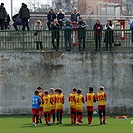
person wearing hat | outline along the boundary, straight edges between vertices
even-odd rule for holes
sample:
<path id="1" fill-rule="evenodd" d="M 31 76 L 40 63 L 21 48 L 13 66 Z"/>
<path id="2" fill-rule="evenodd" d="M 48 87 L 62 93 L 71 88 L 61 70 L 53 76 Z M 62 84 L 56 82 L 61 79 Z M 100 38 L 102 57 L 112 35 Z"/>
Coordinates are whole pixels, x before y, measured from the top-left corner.
<path id="1" fill-rule="evenodd" d="M 30 17 L 30 13 L 28 8 L 26 4 L 24 3 L 22 3 L 22 5 L 19 11 L 19 16 L 22 21 L 22 27 L 23 25 L 22 30 L 26 30 L 25 29 L 26 26 L 28 31 L 30 29 L 29 26 L 28 21 Z"/>
<path id="2" fill-rule="evenodd" d="M 71 49 L 71 43 L 72 43 L 71 39 L 73 26 L 70 22 L 70 20 L 66 20 L 66 22 L 64 26 L 62 28 L 64 31 L 64 35 L 65 43 L 66 51 L 70 51 Z M 68 44 L 69 44 L 69 45 L 68 46 Z"/>
<path id="3" fill-rule="evenodd" d="M 81 42 L 83 38 L 83 49 L 82 49 L 84 52 L 85 48 L 85 44 L 86 30 L 86 22 L 84 21 L 83 20 L 80 16 L 78 19 L 78 22 L 76 26 L 78 31 L 78 35 L 79 47 L 79 51 L 81 51 Z"/>
<path id="4" fill-rule="evenodd" d="M 1 30 L 4 30 L 5 22 L 6 16 L 7 18 L 7 13 L 5 7 L 4 8 L 4 3 L 1 3 L 0 8 L 0 24 Z"/>
<path id="5" fill-rule="evenodd" d="M 114 43 L 114 39 L 113 34 L 114 25 L 113 25 L 111 20 L 109 20 L 111 19 L 107 20 L 107 24 L 105 26 L 104 30 L 106 30 L 105 33 L 104 43 L 106 43 L 106 51 L 108 51 L 108 43 L 109 45 L 110 51 L 112 51 L 112 43 Z"/>
<path id="6" fill-rule="evenodd" d="M 104 86 L 100 86 L 100 90 L 97 94 L 97 98 L 98 104 L 99 115 L 100 125 L 105 124 L 106 124 L 105 120 L 107 119 L 105 119 L 106 111 L 106 104 L 107 96 L 105 92 L 104 91 Z"/>
<path id="7" fill-rule="evenodd" d="M 89 87 L 89 93 L 86 94 L 86 106 L 88 113 L 88 124 L 91 124 L 92 120 L 92 117 L 94 109 L 94 102 L 96 102 L 96 96 L 93 92 L 93 87 Z"/>

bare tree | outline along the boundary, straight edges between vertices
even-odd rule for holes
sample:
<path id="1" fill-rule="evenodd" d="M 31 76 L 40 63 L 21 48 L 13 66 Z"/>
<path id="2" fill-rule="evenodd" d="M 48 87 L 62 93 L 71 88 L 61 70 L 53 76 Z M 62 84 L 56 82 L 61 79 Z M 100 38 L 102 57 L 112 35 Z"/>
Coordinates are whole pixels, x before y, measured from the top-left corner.
<path id="1" fill-rule="evenodd" d="M 133 8 L 132 10 L 133 4 L 133 0 L 123 0 L 120 6 L 121 6 L 121 15 L 128 16 L 132 16 L 133 14 Z"/>
<path id="2" fill-rule="evenodd" d="M 81 2 L 83 3 L 78 3 L 78 10 L 80 13 L 80 14 L 84 15 L 89 14 L 89 15 L 93 14 L 93 10 L 91 6 L 90 7 L 89 2 Z"/>
<path id="3" fill-rule="evenodd" d="M 30 10 L 35 11 L 36 11 L 41 8 L 42 2 L 41 4 L 40 0 L 27 0 L 28 6 Z"/>

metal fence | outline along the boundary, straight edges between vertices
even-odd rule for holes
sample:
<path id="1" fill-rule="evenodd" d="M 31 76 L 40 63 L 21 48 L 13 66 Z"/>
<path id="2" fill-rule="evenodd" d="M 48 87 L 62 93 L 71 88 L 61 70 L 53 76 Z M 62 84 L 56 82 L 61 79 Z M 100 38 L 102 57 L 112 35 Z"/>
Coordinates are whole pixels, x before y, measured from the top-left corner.
<path id="1" fill-rule="evenodd" d="M 44 30 L 40 31 L 36 34 L 34 33 L 38 32 L 34 30 L 26 31 L 17 31 L 12 30 L 8 31 L 0 31 L 0 51 L 8 50 L 17 51 L 36 51 L 37 49 L 37 41 L 42 42 L 43 48 L 44 51 L 51 50 L 53 50 L 52 43 L 52 31 L 50 30 Z M 132 49 L 132 32 L 129 30 L 115 30 L 113 31 L 114 43 L 112 43 L 112 51 L 131 51 Z M 86 30 L 85 47 L 85 51 L 95 51 L 95 43 L 94 30 Z M 79 50 L 78 43 L 78 36 L 77 31 L 73 31 L 72 35 L 71 36 L 71 50 L 77 51 Z M 59 42 L 59 46 L 58 50 L 60 51 L 64 51 L 66 50 L 65 46 L 64 31 L 60 30 L 59 33 L 60 33 Z M 105 34 L 106 31 L 103 30 L 101 33 L 101 47 L 100 51 L 104 51 L 106 50 L 106 46 L 104 42 Z M 55 45 L 57 42 L 57 40 L 55 40 Z M 81 45 L 82 47 L 82 43 L 81 41 Z"/>

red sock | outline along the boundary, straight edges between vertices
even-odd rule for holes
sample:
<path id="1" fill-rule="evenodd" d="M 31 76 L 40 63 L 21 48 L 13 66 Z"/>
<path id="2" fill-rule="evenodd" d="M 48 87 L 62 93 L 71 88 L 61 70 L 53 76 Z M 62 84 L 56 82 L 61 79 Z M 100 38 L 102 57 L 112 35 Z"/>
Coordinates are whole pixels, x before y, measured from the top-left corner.
<path id="1" fill-rule="evenodd" d="M 92 117 L 90 115 L 90 119 L 89 121 L 91 124 L 92 120 Z"/>
<path id="2" fill-rule="evenodd" d="M 80 114 L 78 117 L 78 122 L 82 122 L 81 121 L 82 116 Z"/>
<path id="3" fill-rule="evenodd" d="M 74 114 L 69 115 L 71 116 L 71 121 L 73 125 L 74 119 Z"/>
<path id="4" fill-rule="evenodd" d="M 74 119 L 74 114 L 71 114 L 71 119 Z"/>
<path id="5" fill-rule="evenodd" d="M 36 117 L 32 116 L 32 122 L 35 123 L 35 118 Z"/>
<path id="6" fill-rule="evenodd" d="M 50 121 L 50 117 L 49 115 L 47 119 L 48 121 L 49 123 Z"/>

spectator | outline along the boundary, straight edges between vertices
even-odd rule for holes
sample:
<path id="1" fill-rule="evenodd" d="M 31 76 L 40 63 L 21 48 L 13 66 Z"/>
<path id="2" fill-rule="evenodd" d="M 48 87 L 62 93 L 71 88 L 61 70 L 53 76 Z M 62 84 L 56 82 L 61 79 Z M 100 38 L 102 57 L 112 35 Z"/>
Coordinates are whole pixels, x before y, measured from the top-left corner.
<path id="1" fill-rule="evenodd" d="M 86 30 L 86 22 L 84 21 L 83 20 L 81 17 L 79 17 L 78 22 L 76 28 L 77 26 L 78 33 L 79 47 L 79 51 L 81 51 L 81 42 L 83 38 L 83 52 L 85 49 L 85 44 Z"/>
<path id="2" fill-rule="evenodd" d="M 42 42 L 43 39 L 42 34 L 43 32 L 39 30 L 43 30 L 43 28 L 42 24 L 40 20 L 38 20 L 35 22 L 34 29 L 35 30 L 37 31 L 34 33 L 36 46 L 38 51 L 39 49 L 43 50 L 43 46 L 42 44 L 43 40 Z"/>
<path id="3" fill-rule="evenodd" d="M 114 25 L 113 25 L 111 20 L 107 20 L 107 24 L 106 24 L 104 29 L 106 30 L 105 33 L 104 43 L 106 43 L 106 51 L 108 51 L 108 42 L 110 45 L 110 51 L 112 51 L 112 43 L 114 43 L 114 39 L 113 34 Z"/>
<path id="4" fill-rule="evenodd" d="M 133 43 L 133 18 L 132 21 L 130 24 L 130 30 L 132 30 L 132 45 Z"/>
<path id="5" fill-rule="evenodd" d="M 48 15 L 47 16 L 48 23 L 47 21 L 47 24 L 49 30 L 51 25 L 53 22 L 55 18 L 56 20 L 56 15 L 53 10 L 52 7 L 49 11 Z"/>
<path id="6" fill-rule="evenodd" d="M 93 28 L 94 30 L 95 44 L 95 51 L 100 51 L 101 46 L 101 42 L 102 30 L 103 28 L 101 24 L 100 25 L 100 21 L 101 20 L 97 19 L 96 23 Z M 98 46 L 98 44 L 99 44 L 99 45 Z"/>
<path id="7" fill-rule="evenodd" d="M 10 17 L 8 13 L 7 14 L 7 15 L 5 19 L 5 30 L 8 29 L 9 29 L 10 21 Z"/>
<path id="8" fill-rule="evenodd" d="M 79 16 L 80 18 L 80 13 L 76 11 L 78 10 L 75 8 L 73 13 L 72 13 L 70 18 L 71 22 L 77 22 L 78 18 Z"/>
<path id="9" fill-rule="evenodd" d="M 68 19 L 67 21 L 66 19 L 66 24 L 64 25 L 62 29 L 64 30 L 64 35 L 65 43 L 66 51 L 70 51 L 71 49 L 71 45 L 72 41 L 71 43 L 71 38 L 73 26 Z M 69 44 L 69 49 L 68 46 L 68 42 Z"/>
<path id="10" fill-rule="evenodd" d="M 57 16 L 58 24 L 59 22 L 61 29 L 64 24 L 65 14 L 62 10 L 63 9 L 59 9 L 59 13 L 58 11 Z"/>
<path id="11" fill-rule="evenodd" d="M 4 8 L 4 3 L 1 3 L 0 8 L 0 24 L 1 30 L 4 30 L 5 22 L 5 18 L 7 17 L 7 13 L 5 7 Z"/>
<path id="12" fill-rule="evenodd" d="M 57 19 L 54 19 L 54 23 L 51 25 L 52 35 L 52 40 L 53 50 L 54 48 L 57 52 L 58 50 L 59 45 L 59 41 L 60 33 L 59 35 L 60 26 Z M 56 43 L 57 43 L 55 46 L 55 40 L 56 38 Z"/>
<path id="13" fill-rule="evenodd" d="M 28 31 L 29 29 L 28 20 L 30 17 L 29 9 L 28 9 L 26 4 L 24 3 L 22 3 L 22 7 L 20 8 L 19 15 L 20 19 L 21 17 L 22 23 L 22 27 L 23 25 L 22 30 L 25 30 L 25 26 L 26 26 Z"/>
<path id="14" fill-rule="evenodd" d="M 18 27 L 16 27 L 22 25 L 22 21 L 19 17 L 19 14 L 15 14 L 12 18 L 14 22 L 13 25 L 16 31 L 17 29 L 18 31 Z"/>

